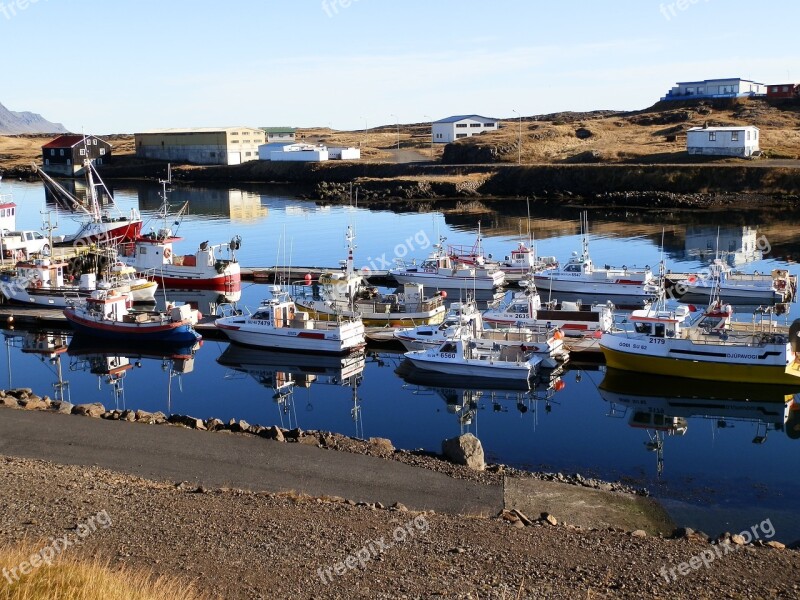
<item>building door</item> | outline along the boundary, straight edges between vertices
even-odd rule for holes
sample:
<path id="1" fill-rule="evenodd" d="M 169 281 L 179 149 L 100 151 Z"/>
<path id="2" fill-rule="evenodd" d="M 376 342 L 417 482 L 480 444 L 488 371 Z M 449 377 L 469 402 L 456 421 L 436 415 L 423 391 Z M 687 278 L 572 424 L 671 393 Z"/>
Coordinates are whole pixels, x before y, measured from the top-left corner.
<path id="1" fill-rule="evenodd" d="M 237 165 L 241 164 L 241 152 L 228 152 L 228 165 Z"/>

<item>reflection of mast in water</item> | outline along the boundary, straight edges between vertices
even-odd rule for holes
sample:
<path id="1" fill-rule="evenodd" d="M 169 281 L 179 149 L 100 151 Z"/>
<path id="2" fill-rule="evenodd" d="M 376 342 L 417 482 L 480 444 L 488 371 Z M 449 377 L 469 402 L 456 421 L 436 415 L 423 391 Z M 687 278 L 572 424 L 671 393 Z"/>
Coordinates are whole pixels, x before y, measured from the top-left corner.
<path id="1" fill-rule="evenodd" d="M 52 385 L 54 392 L 54 400 L 61 401 L 70 401 L 69 382 L 63 379 L 61 356 L 67 349 L 69 342 L 69 338 L 65 333 L 27 332 L 21 338 L 21 349 L 24 354 L 37 354 L 43 364 L 47 364 L 49 369 L 55 374 L 56 380 Z M 10 346 L 11 338 L 7 336 L 5 342 L 10 353 Z M 11 384 L 10 354 L 9 356 L 9 386 Z"/>

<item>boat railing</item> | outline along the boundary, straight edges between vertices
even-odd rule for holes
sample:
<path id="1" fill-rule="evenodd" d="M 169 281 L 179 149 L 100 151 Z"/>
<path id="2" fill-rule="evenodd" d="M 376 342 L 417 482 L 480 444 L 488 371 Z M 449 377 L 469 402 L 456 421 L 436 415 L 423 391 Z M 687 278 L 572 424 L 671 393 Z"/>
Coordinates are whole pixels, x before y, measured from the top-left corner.
<path id="1" fill-rule="evenodd" d="M 239 316 L 244 314 L 242 309 L 238 308 L 235 304 L 229 303 L 219 303 L 216 307 L 215 315 L 220 318 L 230 317 L 235 316 Z M 248 308 L 248 315 L 251 314 Z"/>

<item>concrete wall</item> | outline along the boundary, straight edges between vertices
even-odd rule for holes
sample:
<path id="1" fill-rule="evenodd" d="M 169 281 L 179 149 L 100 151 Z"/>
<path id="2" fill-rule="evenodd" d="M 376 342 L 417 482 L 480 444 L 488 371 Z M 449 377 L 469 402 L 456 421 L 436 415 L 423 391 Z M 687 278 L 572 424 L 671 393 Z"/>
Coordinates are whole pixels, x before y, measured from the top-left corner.
<path id="1" fill-rule="evenodd" d="M 314 162 L 327 161 L 329 158 L 327 150 L 321 149 L 316 150 L 286 151 L 272 151 L 270 154 L 270 160 L 274 162 Z"/>

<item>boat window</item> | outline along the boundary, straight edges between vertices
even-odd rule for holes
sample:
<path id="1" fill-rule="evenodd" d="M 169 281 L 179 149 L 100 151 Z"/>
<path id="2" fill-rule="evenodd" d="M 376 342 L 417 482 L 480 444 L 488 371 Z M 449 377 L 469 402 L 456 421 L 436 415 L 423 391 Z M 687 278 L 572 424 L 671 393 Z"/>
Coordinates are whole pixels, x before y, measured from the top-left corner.
<path id="1" fill-rule="evenodd" d="M 644 334 L 651 335 L 652 331 L 652 327 L 650 323 L 645 323 L 637 322 L 635 325 L 635 329 L 636 333 L 640 334 Z"/>
<path id="2" fill-rule="evenodd" d="M 269 320 L 270 316 L 270 312 L 268 311 L 258 311 L 253 315 L 253 319 L 260 320 Z"/>
<path id="3" fill-rule="evenodd" d="M 416 334 L 422 336 L 432 336 L 434 332 L 430 331 L 420 331 Z"/>
<path id="4" fill-rule="evenodd" d="M 654 325 L 654 336 L 657 337 L 662 337 L 662 339 L 665 335 L 665 330 L 666 326 L 662 323 L 659 323 Z"/>
<path id="5" fill-rule="evenodd" d="M 571 265 L 567 265 L 564 270 L 567 272 L 580 272 L 581 268 L 580 265 L 573 264 Z"/>
<path id="6" fill-rule="evenodd" d="M 651 419 L 649 413 L 640 412 L 636 412 L 631 419 L 632 424 L 633 423 L 646 424 L 650 424 Z"/>
<path id="7" fill-rule="evenodd" d="M 441 348 L 440 352 L 445 353 L 455 353 L 456 351 L 456 346 L 453 342 L 449 342 L 445 344 Z"/>
<path id="8" fill-rule="evenodd" d="M 722 324 L 723 318 L 721 317 L 715 317 L 707 316 L 701 321 L 700 326 L 704 328 L 716 329 L 718 327 Z"/>

